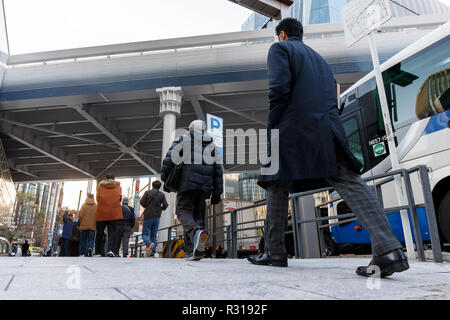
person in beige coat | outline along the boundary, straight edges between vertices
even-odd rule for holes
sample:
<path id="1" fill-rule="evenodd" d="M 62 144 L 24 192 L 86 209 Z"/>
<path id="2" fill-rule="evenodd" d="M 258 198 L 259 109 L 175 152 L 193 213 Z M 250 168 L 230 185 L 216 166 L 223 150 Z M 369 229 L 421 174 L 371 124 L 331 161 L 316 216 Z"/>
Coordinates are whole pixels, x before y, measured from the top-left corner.
<path id="1" fill-rule="evenodd" d="M 88 256 L 92 257 L 94 244 L 94 240 L 96 228 L 96 217 L 97 205 L 94 199 L 94 195 L 89 193 L 88 192 L 86 202 L 82 206 L 79 212 L 80 246 L 80 255 Z"/>

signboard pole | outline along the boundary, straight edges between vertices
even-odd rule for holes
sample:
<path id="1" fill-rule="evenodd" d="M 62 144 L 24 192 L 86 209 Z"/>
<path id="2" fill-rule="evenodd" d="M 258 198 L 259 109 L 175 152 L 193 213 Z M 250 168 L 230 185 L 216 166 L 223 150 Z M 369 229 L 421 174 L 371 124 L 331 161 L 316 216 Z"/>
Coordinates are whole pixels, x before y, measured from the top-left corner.
<path id="1" fill-rule="evenodd" d="M 374 36 L 374 30 L 369 35 L 370 48 L 379 95 L 386 133 L 388 146 L 390 151 L 390 157 L 393 171 L 399 169 L 399 162 L 394 139 L 394 134 L 391 122 L 385 89 L 378 57 L 378 53 Z M 401 218 L 408 259 L 415 259 L 415 254 L 409 218 L 406 210 L 401 210 Z M 406 202 L 402 181 L 397 174 L 395 177 L 395 186 L 398 200 L 400 205 L 404 205 Z"/>

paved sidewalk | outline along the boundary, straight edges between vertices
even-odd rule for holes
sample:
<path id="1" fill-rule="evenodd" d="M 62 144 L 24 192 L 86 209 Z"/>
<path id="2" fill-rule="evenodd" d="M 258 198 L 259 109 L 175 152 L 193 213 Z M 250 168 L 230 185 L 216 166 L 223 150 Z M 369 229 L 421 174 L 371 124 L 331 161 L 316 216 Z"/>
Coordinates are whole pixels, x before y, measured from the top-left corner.
<path id="1" fill-rule="evenodd" d="M 0 257 L 0 299 L 108 299 L 169 299 L 213 300 L 217 299 L 280 300 L 319 299 L 385 299 L 389 300 L 408 299 L 450 299 L 450 263 L 437 264 L 433 262 L 410 262 L 410 269 L 386 279 L 370 279 L 357 276 L 354 270 L 358 265 L 367 265 L 369 258 L 289 259 L 289 268 L 282 268 L 250 265 L 246 260 L 205 259 L 197 262 L 188 262 L 183 259 L 133 258 L 37 257 Z"/>

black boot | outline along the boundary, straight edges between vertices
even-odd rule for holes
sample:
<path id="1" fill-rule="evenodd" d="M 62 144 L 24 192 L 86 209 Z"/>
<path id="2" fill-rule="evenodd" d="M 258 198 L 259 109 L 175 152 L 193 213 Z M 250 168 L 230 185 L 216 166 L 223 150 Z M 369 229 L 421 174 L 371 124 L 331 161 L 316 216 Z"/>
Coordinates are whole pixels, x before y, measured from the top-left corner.
<path id="1" fill-rule="evenodd" d="M 395 272 L 401 272 L 409 269 L 409 265 L 406 257 L 402 249 L 396 249 L 383 255 L 377 256 L 374 257 L 367 267 L 365 266 L 361 266 L 356 269 L 356 273 L 361 276 L 369 277 L 379 271 L 382 278 L 392 275 Z M 377 266 L 379 269 L 378 271 Z"/>
<path id="2" fill-rule="evenodd" d="M 247 260 L 253 264 L 260 265 L 274 266 L 281 267 L 287 267 L 288 265 L 286 256 L 278 255 L 270 255 L 266 252 L 264 252 L 257 255 L 252 255 L 247 258 Z"/>

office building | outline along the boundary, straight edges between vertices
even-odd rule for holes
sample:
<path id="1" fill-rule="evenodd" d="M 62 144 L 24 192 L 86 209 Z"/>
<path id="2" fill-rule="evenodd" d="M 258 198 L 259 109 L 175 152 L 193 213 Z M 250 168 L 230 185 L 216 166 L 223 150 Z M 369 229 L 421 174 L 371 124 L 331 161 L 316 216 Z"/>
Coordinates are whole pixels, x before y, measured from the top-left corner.
<path id="1" fill-rule="evenodd" d="M 299 20 L 305 25 L 342 22 L 341 9 L 351 0 L 294 0 L 294 3 L 291 7 L 291 16 Z M 389 2 L 392 13 L 394 17 L 408 16 L 417 14 L 420 15 L 439 14 L 450 13 L 450 8 L 444 3 L 437 0 L 395 0 Z M 242 25 L 242 31 L 260 29 L 269 19 L 261 14 L 253 13 Z M 273 23 L 268 23 L 267 28 L 273 27 Z"/>

